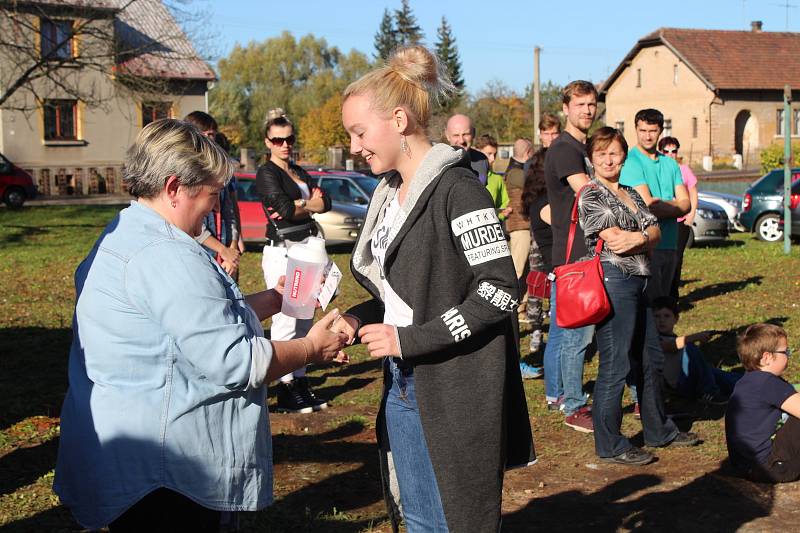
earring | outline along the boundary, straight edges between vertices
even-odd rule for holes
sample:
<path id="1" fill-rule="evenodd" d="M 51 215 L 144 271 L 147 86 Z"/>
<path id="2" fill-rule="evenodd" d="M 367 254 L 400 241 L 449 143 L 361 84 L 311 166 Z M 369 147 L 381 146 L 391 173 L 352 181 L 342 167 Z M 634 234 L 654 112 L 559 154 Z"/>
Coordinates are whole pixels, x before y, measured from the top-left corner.
<path id="1" fill-rule="evenodd" d="M 406 154 L 410 159 L 411 156 L 411 150 L 406 140 L 406 139 L 405 135 L 401 136 L 401 151 Z"/>
<path id="2" fill-rule="evenodd" d="M 171 203 L 171 207 L 174 208 L 176 208 L 177 204 L 177 202 L 173 201 Z"/>

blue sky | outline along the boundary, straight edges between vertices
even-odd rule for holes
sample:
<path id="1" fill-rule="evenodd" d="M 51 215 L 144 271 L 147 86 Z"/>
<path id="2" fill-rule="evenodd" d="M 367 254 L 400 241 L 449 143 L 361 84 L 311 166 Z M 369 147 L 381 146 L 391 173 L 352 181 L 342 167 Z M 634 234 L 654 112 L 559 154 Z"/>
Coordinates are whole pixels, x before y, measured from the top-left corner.
<path id="1" fill-rule="evenodd" d="M 500 80 L 513 89 L 521 92 L 533 80 L 533 47 L 541 46 L 541 78 L 563 84 L 576 77 L 600 82 L 607 77 L 639 38 L 660 27 L 677 27 L 738 30 L 749 29 L 751 20 L 763 20 L 765 31 L 786 31 L 786 0 L 683 0 L 638 2 L 627 0 L 588 1 L 492 0 L 487 2 L 444 0 L 411 0 L 411 7 L 425 34 L 427 44 L 433 44 L 442 15 L 446 16 L 456 38 L 468 91 L 475 93 L 492 80 Z M 385 8 L 399 8 L 401 0 L 283 0 L 207 0 L 202 6 L 211 11 L 213 29 L 219 38 L 216 47 L 222 57 L 238 42 L 261 41 L 287 30 L 297 36 L 312 33 L 344 51 L 354 48 L 372 56 L 374 50 L 373 41 Z M 789 31 L 800 31 L 800 8 L 789 8 Z"/>

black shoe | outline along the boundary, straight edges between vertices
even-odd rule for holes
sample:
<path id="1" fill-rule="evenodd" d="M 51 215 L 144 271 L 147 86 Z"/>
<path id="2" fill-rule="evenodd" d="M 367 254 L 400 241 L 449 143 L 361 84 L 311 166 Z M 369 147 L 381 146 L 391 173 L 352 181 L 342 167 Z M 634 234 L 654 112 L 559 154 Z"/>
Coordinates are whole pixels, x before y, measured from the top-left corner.
<path id="1" fill-rule="evenodd" d="M 307 377 L 299 377 L 294 379 L 295 387 L 296 388 L 306 404 L 312 406 L 314 411 L 319 411 L 327 408 L 328 406 L 326 401 L 316 397 L 312 390 L 310 389 L 308 379 Z"/>
<path id="2" fill-rule="evenodd" d="M 701 401 L 704 403 L 709 405 L 722 406 L 727 404 L 730 398 L 725 396 L 720 393 L 707 393 L 701 396 Z"/>
<path id="3" fill-rule="evenodd" d="M 627 465 L 645 465 L 653 461 L 656 458 L 649 452 L 636 447 L 632 447 L 632 448 L 623 453 L 613 457 L 600 458 L 601 461 L 612 463 Z"/>
<path id="4" fill-rule="evenodd" d="M 688 447 L 695 446 L 700 444 L 701 440 L 697 434 L 692 432 L 679 432 L 677 436 L 670 442 L 661 447 Z"/>
<path id="5" fill-rule="evenodd" d="M 280 382 L 277 387 L 277 400 L 276 411 L 287 413 L 310 413 L 314 410 L 313 406 L 305 401 L 297 385 L 296 380 L 288 383 Z"/>

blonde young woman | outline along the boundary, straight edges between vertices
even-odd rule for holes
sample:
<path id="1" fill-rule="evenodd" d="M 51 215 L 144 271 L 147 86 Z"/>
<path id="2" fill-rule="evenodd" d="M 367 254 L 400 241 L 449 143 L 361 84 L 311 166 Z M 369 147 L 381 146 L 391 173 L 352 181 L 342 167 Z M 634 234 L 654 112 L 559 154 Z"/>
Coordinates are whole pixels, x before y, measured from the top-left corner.
<path id="1" fill-rule="evenodd" d="M 363 228 L 353 252 L 351 268 L 355 278 L 374 298 L 352 309 L 343 321 L 351 335 L 356 332 L 372 357 L 383 358 L 384 393 L 378 418 L 379 445 L 387 467 L 389 456 L 397 480 L 402 511 L 409 532 L 432 531 L 498 531 L 504 469 L 534 462 L 531 432 L 518 362 L 513 320 L 518 301 L 516 277 L 505 237 L 489 194 L 473 172 L 463 151 L 444 144 L 431 144 L 426 133 L 433 98 L 452 87 L 439 70 L 435 57 L 422 46 L 399 49 L 386 64 L 351 84 L 344 93 L 343 123 L 351 139 L 351 153 L 365 158 L 373 173 L 384 175 L 373 196 Z"/>

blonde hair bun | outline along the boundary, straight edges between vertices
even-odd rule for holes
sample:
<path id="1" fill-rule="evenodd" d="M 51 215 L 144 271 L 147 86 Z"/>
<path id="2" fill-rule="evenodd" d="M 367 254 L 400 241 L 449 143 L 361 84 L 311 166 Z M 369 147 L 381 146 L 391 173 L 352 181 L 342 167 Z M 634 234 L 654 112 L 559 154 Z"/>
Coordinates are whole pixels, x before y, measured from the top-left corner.
<path id="1" fill-rule="evenodd" d="M 436 56 L 425 47 L 418 45 L 398 48 L 390 57 L 385 65 L 372 70 L 346 88 L 343 95 L 345 100 L 352 95 L 370 93 L 376 109 L 386 112 L 396 106 L 404 106 L 419 126 L 426 128 L 430 119 L 432 102 L 455 93 L 455 88 L 442 68 Z"/>

